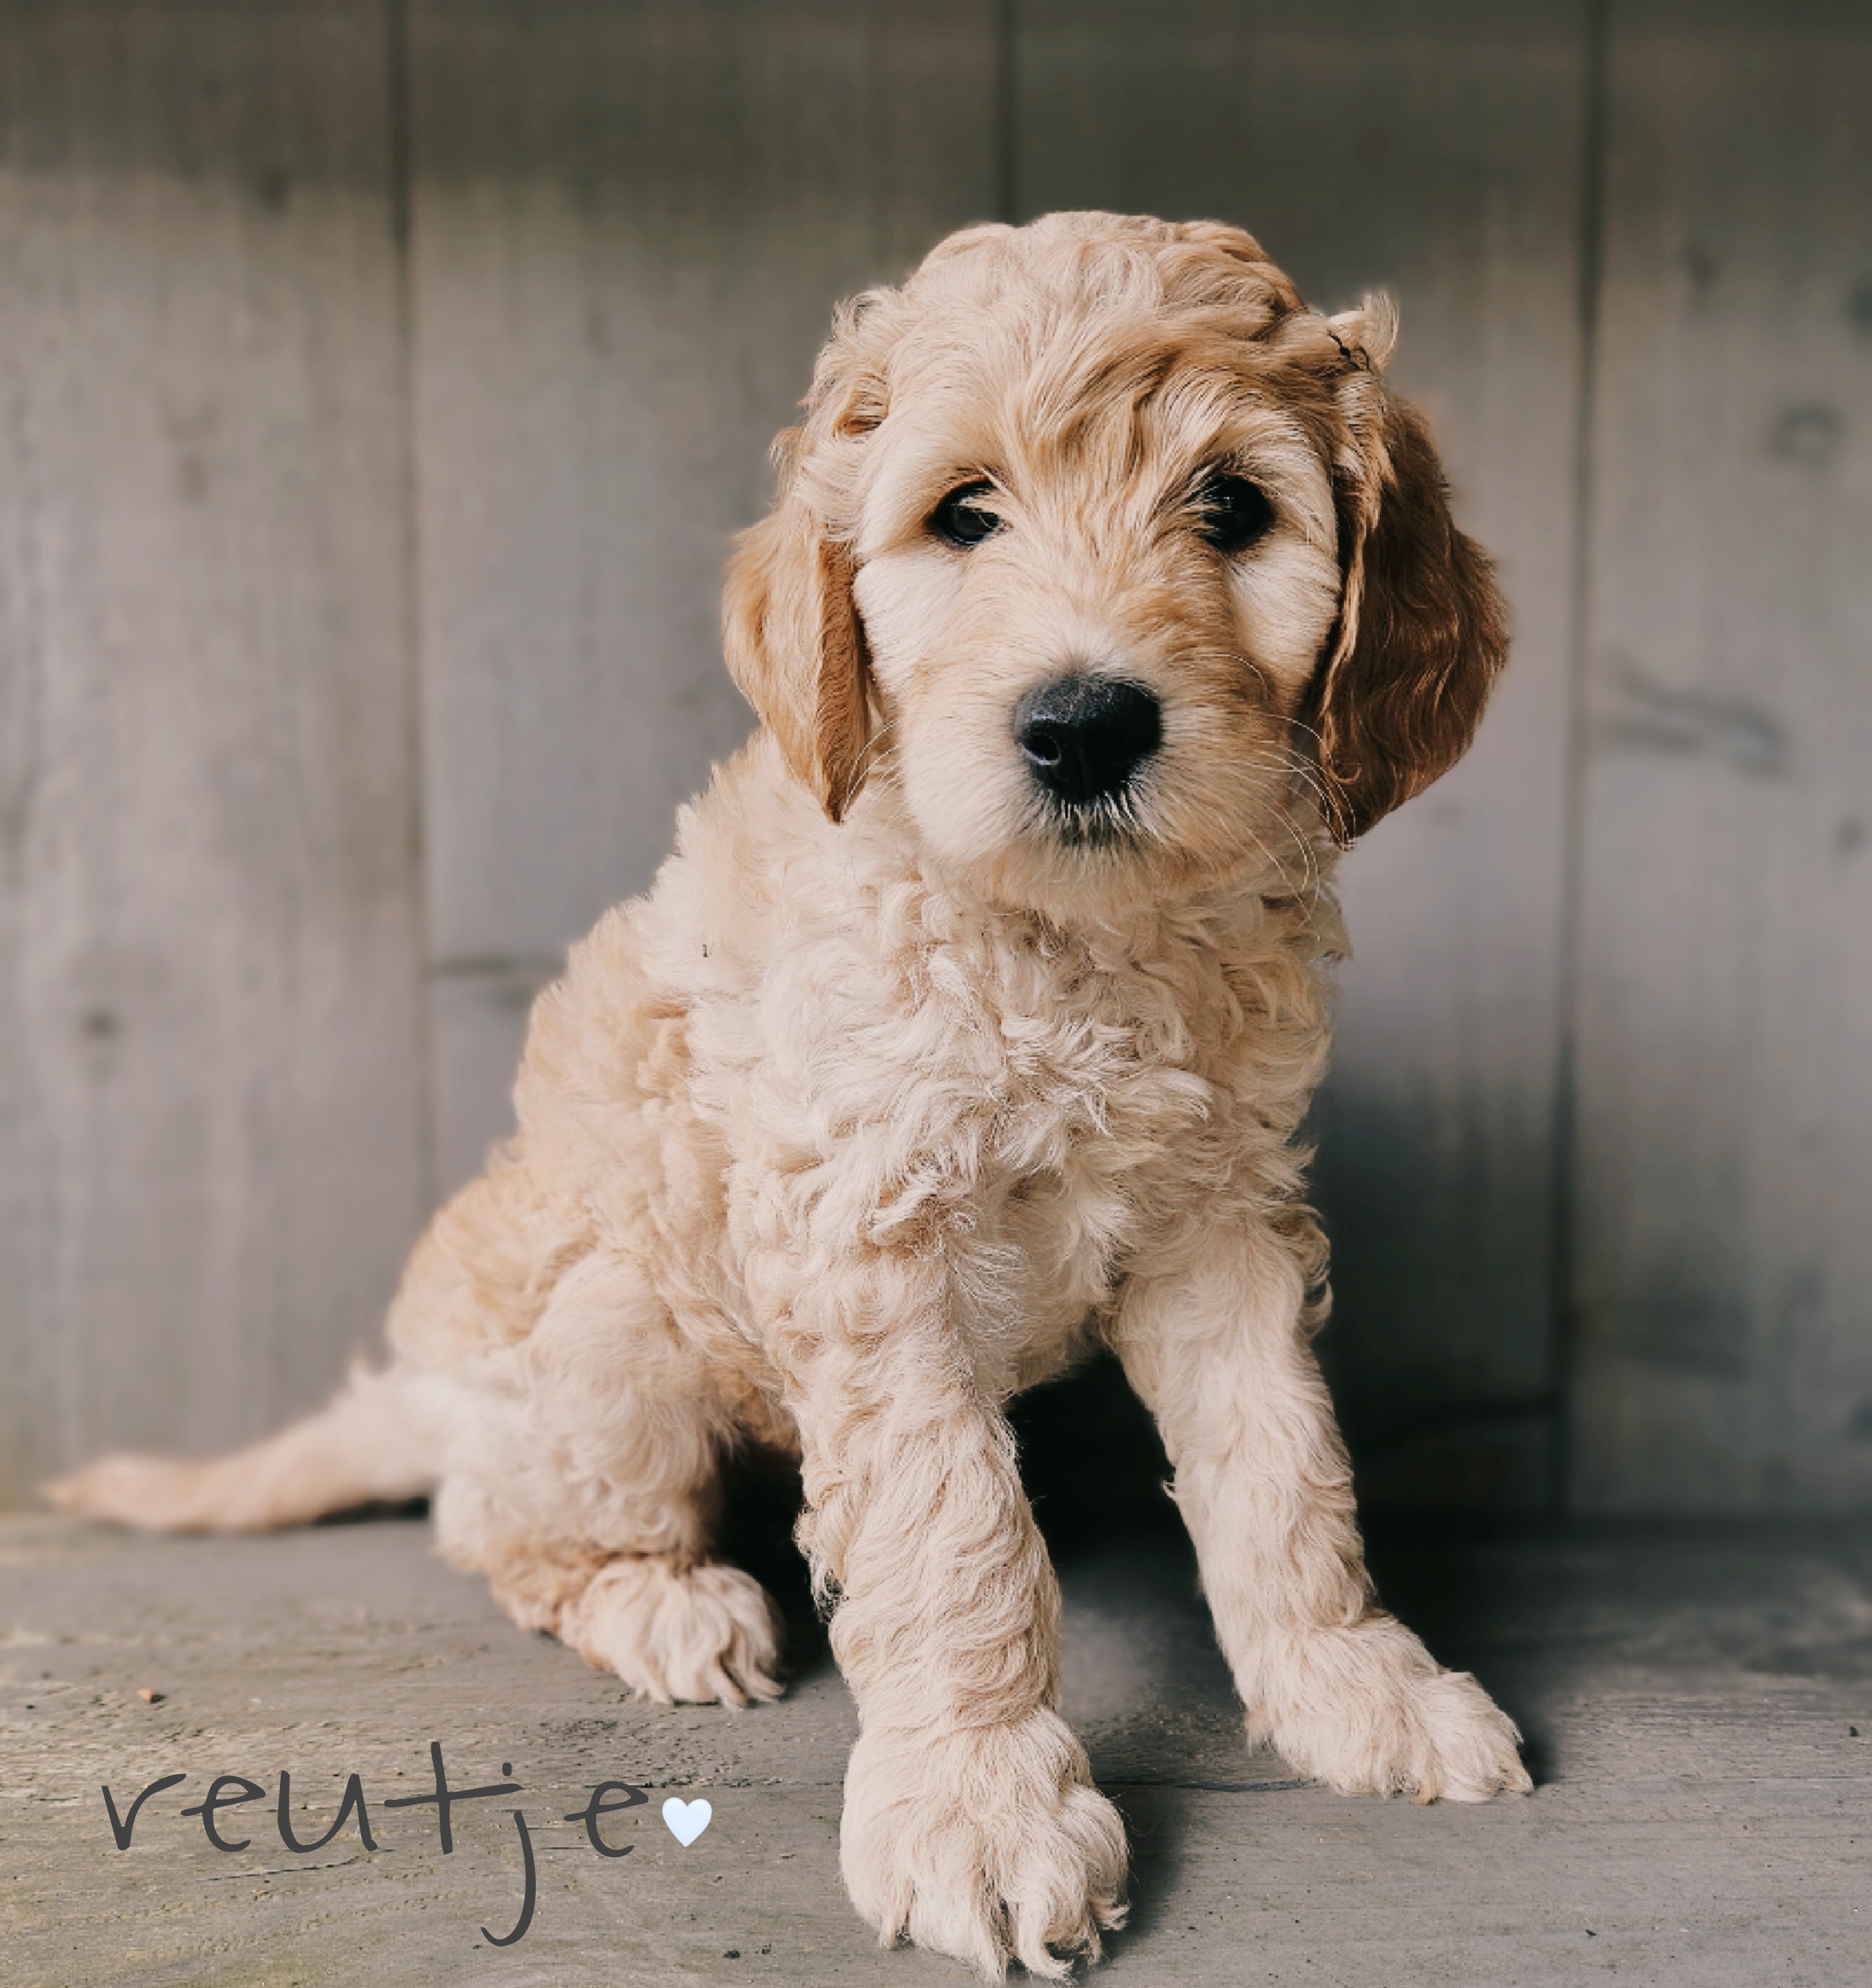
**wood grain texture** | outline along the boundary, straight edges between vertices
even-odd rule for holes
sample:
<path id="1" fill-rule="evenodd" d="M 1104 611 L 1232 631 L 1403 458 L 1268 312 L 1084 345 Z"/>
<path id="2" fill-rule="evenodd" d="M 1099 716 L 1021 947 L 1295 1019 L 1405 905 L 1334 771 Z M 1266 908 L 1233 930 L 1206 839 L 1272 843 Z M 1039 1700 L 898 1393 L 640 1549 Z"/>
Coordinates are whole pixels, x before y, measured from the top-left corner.
<path id="1" fill-rule="evenodd" d="M 424 1203 L 413 705 L 400 496 L 403 422 L 386 152 L 387 106 L 380 8 L 127 0 L 7 8 L 0 19 L 0 1502 L 106 1444 L 225 1446 L 308 1405 L 333 1383 L 350 1347 L 369 1343 Z"/>
<path id="2" fill-rule="evenodd" d="M 758 516 L 772 490 L 766 450 L 803 394 L 836 299 L 905 272 L 932 241 L 992 207 L 994 7 L 985 0 L 933 12 L 911 0 L 825 0 L 775 8 L 759 0 L 639 0 L 598 8 L 574 0 L 417 1 L 411 11 L 415 326 L 430 921 L 437 985 L 440 1170 L 447 1180 L 471 1171 L 506 1122 L 527 993 L 607 906 L 644 886 L 670 845 L 674 813 L 752 722 L 720 659 L 720 575 L 732 532 Z"/>
<path id="3" fill-rule="evenodd" d="M 1864 1501 L 1872 1490 L 1872 19 L 1862 7 L 1620 5 L 1610 51 L 1604 287 L 1593 427 L 1590 763 L 1582 867 L 1579 1044 L 1579 1331 L 1572 1496 L 1584 1508 L 1701 1509 Z"/>
<path id="4" fill-rule="evenodd" d="M 1031 0 L 1019 10 L 1018 201 L 1024 215 L 1067 205 L 1222 218 L 1249 227 L 1316 303 L 1338 309 L 1380 287 L 1401 301 L 1404 334 L 1393 377 L 1429 411 L 1465 526 L 1498 556 L 1512 608 L 1516 647 L 1509 675 L 1468 760 L 1359 847 L 1341 873 L 1353 945 L 1333 1073 L 1321 1098 L 1317 1182 L 1334 1242 L 1336 1314 L 1323 1347 L 1373 1489 L 1409 1499 L 1539 1505 L 1548 1496 L 1555 1405 L 1552 1149 L 1559 1014 L 1579 327 L 1577 299 L 1586 34 L 1580 5 L 1380 4 L 1323 10 L 1198 0 L 1167 9 L 1126 0 Z"/>

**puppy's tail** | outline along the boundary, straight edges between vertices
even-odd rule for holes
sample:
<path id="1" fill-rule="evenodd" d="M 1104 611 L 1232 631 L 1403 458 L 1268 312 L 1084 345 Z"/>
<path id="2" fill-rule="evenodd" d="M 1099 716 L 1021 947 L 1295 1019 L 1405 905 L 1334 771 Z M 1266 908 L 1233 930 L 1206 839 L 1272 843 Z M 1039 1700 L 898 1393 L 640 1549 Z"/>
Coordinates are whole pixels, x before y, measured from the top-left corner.
<path id="1" fill-rule="evenodd" d="M 326 1408 L 252 1445 L 206 1463 L 136 1455 L 111 1455 L 43 1487 L 46 1496 L 69 1510 L 150 1531 L 250 1531 L 302 1523 L 326 1513 L 377 1501 L 397 1501 L 421 1495 L 433 1487 L 439 1473 L 422 1409 L 421 1382 L 406 1370 L 370 1371 L 360 1362 Z"/>

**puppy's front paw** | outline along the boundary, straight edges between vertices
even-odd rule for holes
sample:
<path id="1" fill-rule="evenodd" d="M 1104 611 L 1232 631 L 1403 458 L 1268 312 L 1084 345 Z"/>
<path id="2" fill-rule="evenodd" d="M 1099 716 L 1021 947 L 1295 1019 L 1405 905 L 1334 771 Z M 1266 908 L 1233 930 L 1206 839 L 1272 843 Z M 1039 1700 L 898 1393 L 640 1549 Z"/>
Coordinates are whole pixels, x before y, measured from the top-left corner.
<path id="1" fill-rule="evenodd" d="M 861 1736 L 849 1767 L 841 1836 L 843 1874 L 853 1902 L 888 1946 L 902 1937 L 972 1965 L 984 1977 L 1000 1980 L 1011 1956 L 1036 1976 L 1065 1977 L 1070 1954 L 1098 1957 L 1100 1932 L 1123 1924 L 1126 1852 L 1123 1826 L 1113 1807 L 1092 1785 L 1083 1750 L 1058 1715 L 1042 1709 L 1012 1724 L 932 1737 L 891 1732 Z"/>
<path id="2" fill-rule="evenodd" d="M 1519 1756 L 1519 1731 L 1470 1675 L 1441 1670 L 1416 1637 L 1387 1614 L 1375 1614 L 1349 1628 L 1313 1632 L 1290 1645 L 1262 1716 L 1250 1720 L 1251 1738 L 1271 1740 L 1295 1768 L 1343 1794 L 1409 1794 L 1419 1800 L 1482 1801 L 1502 1791 L 1529 1794 L 1533 1784 Z"/>

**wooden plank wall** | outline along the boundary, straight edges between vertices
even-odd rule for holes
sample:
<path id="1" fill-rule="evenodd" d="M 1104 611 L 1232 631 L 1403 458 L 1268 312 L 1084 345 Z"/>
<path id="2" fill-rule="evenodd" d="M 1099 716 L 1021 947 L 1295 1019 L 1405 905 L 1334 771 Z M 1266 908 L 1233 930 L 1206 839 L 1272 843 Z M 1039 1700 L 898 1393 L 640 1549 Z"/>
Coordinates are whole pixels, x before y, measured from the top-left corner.
<path id="1" fill-rule="evenodd" d="M 1586 651 L 1590 747 L 1583 810 L 1578 967 L 1577 1351 L 1572 1496 L 1587 1508 L 1766 1508 L 1864 1501 L 1872 1491 L 1872 19 L 1865 7 L 1647 2 L 1618 9 L 1608 55 L 1603 282 L 1592 425 L 1591 587 Z"/>
<path id="2" fill-rule="evenodd" d="M 648 879 L 676 805 L 745 730 L 714 634 L 721 558 L 767 495 L 766 444 L 802 390 L 833 299 L 901 271 L 952 225 L 1070 204 L 1222 215 L 1249 225 L 1322 304 L 1388 287 L 1404 306 L 1397 380 L 1431 411 L 1466 522 L 1500 555 L 1517 624 L 1516 668 L 1469 762 L 1355 852 L 1343 874 L 1356 945 L 1317 1173 L 1339 1249 L 1330 1358 L 1371 1489 L 1388 1499 L 1521 1509 L 1848 1503 L 1872 1491 L 1868 1019 L 1867 384 L 1872 371 L 1864 26 L 1845 5 L 1375 0 L 1306 12 L 1263 0 L 0 0 L 0 1499 L 103 1442 L 227 1442 L 314 1398 L 365 1342 L 422 1210 L 498 1135 L 527 999 L 597 911 Z"/>

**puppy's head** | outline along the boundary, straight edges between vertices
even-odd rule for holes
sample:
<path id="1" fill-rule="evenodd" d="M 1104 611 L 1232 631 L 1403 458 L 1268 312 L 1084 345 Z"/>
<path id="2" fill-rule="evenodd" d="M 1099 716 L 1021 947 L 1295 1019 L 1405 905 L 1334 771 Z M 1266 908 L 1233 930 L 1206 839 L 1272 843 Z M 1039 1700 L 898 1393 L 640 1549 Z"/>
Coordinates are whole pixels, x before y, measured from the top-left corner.
<path id="1" fill-rule="evenodd" d="M 779 501 L 737 549 L 726 596 L 728 662 L 795 772 L 838 820 L 868 777 L 894 783 L 929 854 L 1004 901 L 1051 909 L 1198 888 L 1251 871 L 1300 869 L 1321 822 L 1343 843 L 1443 773 L 1466 748 L 1505 649 L 1502 615 L 1486 557 L 1451 524 L 1442 475 L 1422 422 L 1381 383 L 1395 324 L 1381 299 L 1334 319 L 1310 313 L 1249 235 L 1220 225 L 1063 213 L 1019 229 L 984 226 L 944 241 L 901 289 L 870 292 L 843 311 L 819 364 L 803 425 L 780 438 Z"/>

